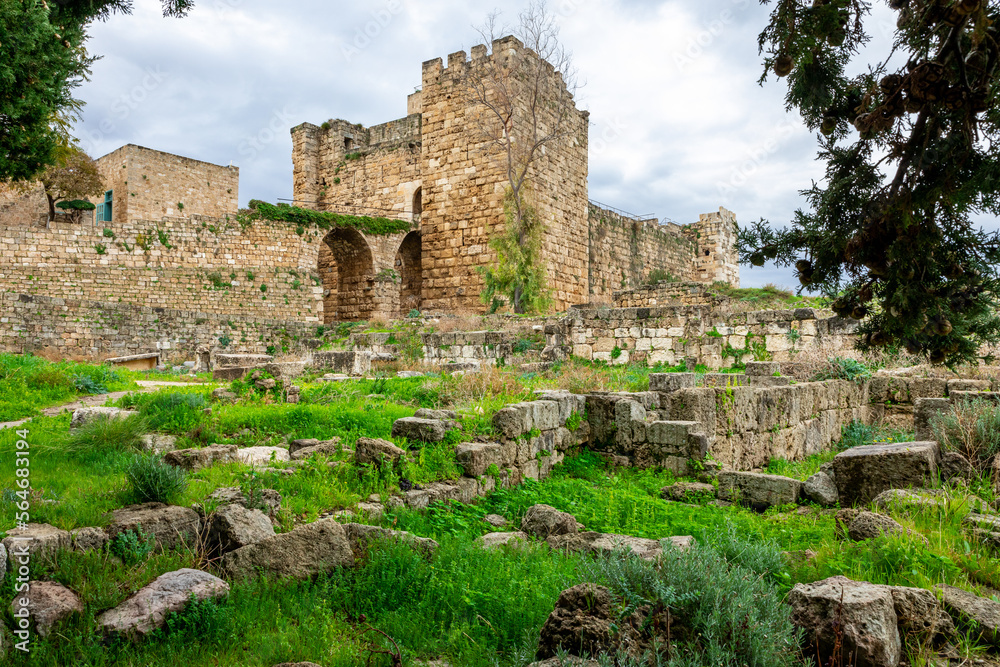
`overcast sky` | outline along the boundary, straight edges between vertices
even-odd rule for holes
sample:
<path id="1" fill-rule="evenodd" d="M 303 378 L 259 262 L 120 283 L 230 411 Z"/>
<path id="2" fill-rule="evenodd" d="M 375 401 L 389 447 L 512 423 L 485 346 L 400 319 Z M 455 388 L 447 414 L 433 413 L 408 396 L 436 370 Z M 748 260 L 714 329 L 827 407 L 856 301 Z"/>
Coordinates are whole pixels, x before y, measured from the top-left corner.
<path id="1" fill-rule="evenodd" d="M 464 0 L 358 0 L 349 4 L 324 0 L 199 0 L 187 19 L 164 19 L 154 0 L 136 0 L 136 12 L 93 26 L 89 49 L 103 56 L 77 95 L 88 103 L 76 131 L 85 149 L 96 158 L 128 142 L 224 165 L 233 163 L 241 169 L 240 202 L 292 197 L 291 127 L 307 121 L 317 124 L 334 117 L 371 126 L 406 115 L 406 97 L 421 83 L 421 63 L 477 44 L 475 28 L 499 3 Z M 823 175 L 816 157 L 816 139 L 803 126 L 797 113 L 784 112 L 782 81 L 757 86 L 761 69 L 756 37 L 767 21 L 768 9 L 755 0 L 549 0 L 584 84 L 577 105 L 590 111 L 590 198 L 628 211 L 686 224 L 724 205 L 743 223 L 763 217 L 783 226 L 802 201 L 798 192 Z M 796 284 L 790 270 L 741 268 L 743 286 Z M 882 52 L 896 20 L 893 12 L 877 1 L 871 49 Z M 503 2 L 504 18 L 513 23 L 527 0 Z"/>

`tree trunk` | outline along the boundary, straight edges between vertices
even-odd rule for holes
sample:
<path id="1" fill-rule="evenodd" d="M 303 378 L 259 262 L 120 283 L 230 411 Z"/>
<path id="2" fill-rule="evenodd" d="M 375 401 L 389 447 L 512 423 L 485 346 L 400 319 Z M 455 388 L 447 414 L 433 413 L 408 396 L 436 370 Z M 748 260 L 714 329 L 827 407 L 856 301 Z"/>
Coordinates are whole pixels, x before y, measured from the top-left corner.
<path id="1" fill-rule="evenodd" d="M 49 213 L 49 222 L 53 221 L 55 217 L 55 205 L 56 201 L 54 197 L 47 193 L 46 196 L 48 201 Z"/>

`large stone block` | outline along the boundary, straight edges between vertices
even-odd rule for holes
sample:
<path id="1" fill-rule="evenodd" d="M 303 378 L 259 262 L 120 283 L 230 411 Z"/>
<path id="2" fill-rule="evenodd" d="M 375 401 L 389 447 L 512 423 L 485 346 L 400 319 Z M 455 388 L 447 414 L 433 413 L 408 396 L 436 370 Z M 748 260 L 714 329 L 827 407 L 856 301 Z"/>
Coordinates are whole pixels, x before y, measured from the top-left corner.
<path id="1" fill-rule="evenodd" d="M 839 454 L 834 459 L 833 466 L 841 504 L 847 506 L 871 501 L 882 492 L 891 489 L 902 489 L 927 486 L 936 479 L 940 454 L 937 442 L 911 442 L 903 443 L 868 445 L 853 448 Z"/>
<path id="2" fill-rule="evenodd" d="M 650 391 L 656 392 L 671 393 L 682 389 L 695 387 L 698 376 L 694 373 L 650 373 L 649 378 L 650 383 L 649 386 Z"/>
<path id="3" fill-rule="evenodd" d="M 313 523 L 300 526 L 287 533 L 283 533 L 269 539 L 226 553 L 219 566 L 231 578 L 249 578 L 260 572 L 279 578 L 306 579 L 338 567 L 351 566 L 354 562 L 354 555 L 349 541 L 343 527 L 333 519 L 322 519 Z"/>
<path id="4" fill-rule="evenodd" d="M 238 447 L 234 445 L 223 445 L 217 444 L 209 447 L 188 449 L 171 451 L 164 455 L 164 461 L 171 465 L 193 471 L 208 467 L 216 463 L 231 463 L 237 460 Z"/>
<path id="5" fill-rule="evenodd" d="M 396 420 L 393 424 L 391 432 L 393 438 L 403 438 L 416 442 L 440 442 L 444 440 L 449 429 L 449 423 L 433 419 L 425 419 L 414 417 L 407 417 Z"/>
<path id="6" fill-rule="evenodd" d="M 898 667 L 902 656 L 902 647 L 894 601 L 889 587 L 854 581 L 840 576 L 809 584 L 797 584 L 786 598 L 792 609 L 792 622 L 805 632 L 803 643 L 808 653 L 816 654 L 822 664 L 827 664 L 839 645 L 842 655 L 852 656 L 855 667 Z"/>
<path id="7" fill-rule="evenodd" d="M 182 569 L 177 571 L 163 574 L 119 606 L 100 615 L 97 620 L 102 629 L 110 633 L 145 636 L 163 625 L 171 612 L 181 612 L 193 598 L 199 601 L 225 596 L 229 591 L 229 585 L 217 577 L 199 570 Z"/>
<path id="8" fill-rule="evenodd" d="M 786 477 L 751 472 L 723 471 L 717 477 L 719 483 L 718 494 L 720 499 L 741 503 L 758 509 L 762 509 L 773 506 L 797 503 L 801 495 L 802 482 Z"/>
<path id="9" fill-rule="evenodd" d="M 112 511 L 110 523 L 107 528 L 108 535 L 113 541 L 118 535 L 131 530 L 153 536 L 157 549 L 170 549 L 187 547 L 196 548 L 201 531 L 202 523 L 198 513 L 190 508 L 159 503 L 139 504 Z"/>
<path id="10" fill-rule="evenodd" d="M 371 372 L 372 355 L 370 351 L 355 350 L 353 351 L 334 351 L 314 352 L 312 356 L 312 363 L 313 367 L 335 373 L 341 373 L 354 376 L 364 376 Z"/>
<path id="11" fill-rule="evenodd" d="M 485 474 L 491 465 L 495 465 L 499 468 L 505 464 L 500 444 L 493 443 L 464 443 L 456 447 L 456 460 L 463 468 L 465 475 L 471 477 L 479 477 Z"/>

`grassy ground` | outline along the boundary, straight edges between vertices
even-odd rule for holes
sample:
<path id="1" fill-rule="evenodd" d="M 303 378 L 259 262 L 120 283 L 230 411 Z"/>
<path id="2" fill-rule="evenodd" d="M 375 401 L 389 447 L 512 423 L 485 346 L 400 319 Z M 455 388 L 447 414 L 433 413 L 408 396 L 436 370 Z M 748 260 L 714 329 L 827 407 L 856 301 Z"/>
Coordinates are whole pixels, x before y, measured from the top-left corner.
<path id="1" fill-rule="evenodd" d="M 69 402 L 81 396 L 136 389 L 134 379 L 125 372 L 114 370 L 109 367 L 70 362 L 53 363 L 40 357 L 0 353 L 0 422 L 12 421 L 38 414 L 41 409 Z"/>
<path id="2" fill-rule="evenodd" d="M 568 459 L 546 480 L 496 492 L 473 505 L 446 502 L 419 512 L 402 509 L 388 512 L 377 523 L 440 541 L 440 550 L 430 559 L 402 545 L 378 545 L 360 565 L 300 584 L 264 580 L 234 584 L 230 595 L 220 602 L 197 605 L 172 618 L 165 631 L 136 644 L 108 640 L 96 632 L 95 615 L 122 602 L 159 575 L 183 567 L 214 568 L 197 553 L 143 554 L 128 560 L 105 553 L 63 553 L 34 576 L 58 580 L 81 594 L 87 612 L 36 643 L 30 656 L 15 656 L 14 665 L 240 665 L 268 667 L 279 662 L 309 660 L 327 666 L 365 664 L 373 647 L 391 648 L 381 631 L 398 643 L 404 664 L 445 655 L 455 666 L 526 665 L 560 591 L 578 582 L 627 580 L 574 556 L 555 553 L 543 545 L 484 553 L 474 539 L 495 529 L 481 519 L 492 512 L 507 517 L 513 530 L 529 506 L 542 502 L 573 514 L 587 529 L 650 538 L 692 534 L 706 550 L 697 557 L 719 571 L 701 584 L 727 593 L 712 603 L 718 613 L 743 590 L 773 615 L 791 586 L 838 574 L 878 583 L 927 587 L 946 582 L 985 595 L 1000 587 L 1000 563 L 991 549 L 968 539 L 960 525 L 969 508 L 957 499 L 939 509 L 891 512 L 914 535 L 854 543 L 837 540 L 833 512 L 816 507 L 775 508 L 762 515 L 741 507 L 667 502 L 659 489 L 678 480 L 667 471 L 609 468 L 597 454 L 585 452 Z M 340 383 L 304 382 L 301 405 L 286 405 L 239 382 L 233 387 L 244 396 L 236 405 L 212 404 L 207 387 L 187 387 L 127 396 L 118 403 L 140 414 L 113 434 L 70 436 L 67 416 L 34 418 L 27 427 L 31 447 L 32 519 L 67 529 L 107 523 L 106 513 L 128 502 L 126 475 L 134 433 L 152 431 L 179 436 L 180 447 L 229 442 L 243 446 L 277 444 L 296 438 L 339 438 L 349 449 L 360 436 L 389 438 L 392 422 L 422 407 L 450 407 L 466 415 L 464 431 L 448 442 L 419 449 L 414 461 L 395 471 L 325 465 L 346 455 L 320 458 L 292 476 L 264 473 L 238 463 L 195 472 L 176 504 L 202 503 L 217 487 L 257 485 L 278 490 L 284 498 L 278 529 L 285 532 L 326 512 L 352 507 L 372 493 L 391 495 L 404 477 L 418 484 L 459 476 L 453 455 L 454 442 L 490 434 L 490 414 L 506 403 L 527 399 L 539 388 L 644 390 L 648 385 L 648 369 L 568 363 L 551 373 L 536 375 L 491 371 L 459 378 L 378 379 Z M 0 530 L 14 526 L 16 476 L 12 465 L 0 466 Z M 801 462 L 772 461 L 768 471 L 805 479 L 836 453 L 836 449 Z M 856 425 L 846 430 L 840 447 L 907 437 Z M 0 460 L 12 461 L 18 434 L 0 431 Z M 660 575 L 683 578 L 669 583 L 680 592 L 700 574 L 662 571 Z M 791 665 L 786 654 L 769 653 L 753 665 Z M 0 601 L 14 597 L 10 577 L 0 590 Z M 715 665 L 743 664 L 737 656 L 713 658 Z M 779 552 L 798 552 L 813 551 L 812 558 L 784 558 Z M 392 665 L 388 656 L 376 655 L 371 665 Z M 959 648 L 972 655 L 980 649 L 967 640 Z M 11 624 L 9 607 L 1 605 L 0 618 Z M 696 596 L 679 599 L 676 604 L 697 604 Z M 972 486 L 989 496 L 990 485 Z M 706 647 L 714 631 L 705 626 Z"/>

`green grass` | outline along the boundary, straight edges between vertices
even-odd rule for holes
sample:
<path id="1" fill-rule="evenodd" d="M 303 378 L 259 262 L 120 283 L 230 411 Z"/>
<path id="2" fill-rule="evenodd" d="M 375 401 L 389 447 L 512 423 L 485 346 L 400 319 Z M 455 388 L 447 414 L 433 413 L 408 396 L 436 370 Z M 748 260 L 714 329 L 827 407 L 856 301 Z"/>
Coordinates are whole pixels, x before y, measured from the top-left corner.
<path id="1" fill-rule="evenodd" d="M 2 353 L 0 357 L 0 422 L 12 421 L 36 415 L 44 408 L 72 401 L 83 395 L 101 394 L 135 388 L 135 384 L 120 372 L 107 367 L 65 361 L 57 363 L 50 362 L 40 357 Z"/>

